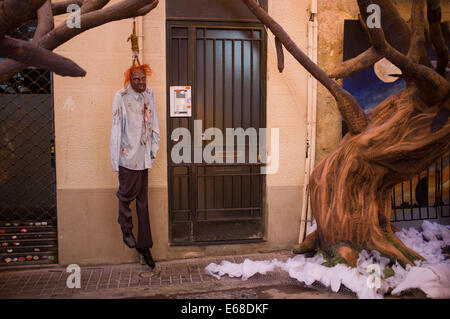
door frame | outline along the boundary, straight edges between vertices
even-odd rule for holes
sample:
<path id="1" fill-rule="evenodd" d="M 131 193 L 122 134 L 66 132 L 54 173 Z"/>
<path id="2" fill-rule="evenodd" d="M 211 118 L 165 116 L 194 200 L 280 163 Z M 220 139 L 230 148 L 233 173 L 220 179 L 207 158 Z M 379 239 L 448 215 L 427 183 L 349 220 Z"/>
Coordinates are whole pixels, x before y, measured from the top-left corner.
<path id="1" fill-rule="evenodd" d="M 193 230 L 192 226 L 191 231 L 190 242 L 172 242 L 172 229 L 173 217 L 171 213 L 173 209 L 172 191 L 173 183 L 171 170 L 175 167 L 187 167 L 189 179 L 189 192 L 188 199 L 191 204 L 190 210 L 191 218 L 194 216 L 198 207 L 197 184 L 197 163 L 182 163 L 174 165 L 171 160 L 171 150 L 173 145 L 170 138 L 172 131 L 170 112 L 170 93 L 171 71 L 170 66 L 171 48 L 171 27 L 188 27 L 188 66 L 187 71 L 188 85 L 194 88 L 196 87 L 196 78 L 195 74 L 196 62 L 196 28 L 203 28 L 250 29 L 261 28 L 261 45 L 260 92 L 260 128 L 267 127 L 267 31 L 261 23 L 253 22 L 212 21 L 189 19 L 166 19 L 166 111 L 167 143 L 167 171 L 168 191 L 167 195 L 168 203 L 168 214 L 169 220 L 168 241 L 170 246 L 190 246 L 211 245 L 238 244 L 264 242 L 267 235 L 266 175 L 261 174 L 261 217 L 263 225 L 263 238 L 253 239 L 206 241 L 194 241 Z M 196 118 L 198 109 L 194 107 L 192 111 L 192 116 L 189 120 L 189 128 L 192 133 L 193 122 Z M 192 105 L 196 104 L 196 95 L 195 90 L 192 90 Z M 209 164 L 216 166 L 228 166 L 237 164 L 217 163 L 219 164 Z M 188 168 L 192 168 L 191 172 Z"/>

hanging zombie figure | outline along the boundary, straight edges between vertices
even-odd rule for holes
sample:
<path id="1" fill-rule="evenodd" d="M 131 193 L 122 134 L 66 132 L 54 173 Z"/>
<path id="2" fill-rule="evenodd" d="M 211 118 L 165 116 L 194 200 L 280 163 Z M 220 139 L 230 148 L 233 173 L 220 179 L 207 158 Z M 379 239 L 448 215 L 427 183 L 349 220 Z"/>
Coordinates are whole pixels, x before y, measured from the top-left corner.
<path id="1" fill-rule="evenodd" d="M 126 71 L 124 88 L 115 93 L 112 112 L 111 151 L 111 160 L 114 171 L 118 171 L 119 187 L 117 194 L 119 201 L 119 212 L 118 221 L 122 230 L 124 243 L 130 248 L 134 248 L 143 255 L 148 266 L 153 269 L 155 265 L 150 250 L 153 246 L 148 209 L 148 171 L 156 157 L 159 146 L 160 133 L 153 89 L 146 87 L 147 76 L 151 74 L 151 69 L 147 64 L 139 65 L 134 65 Z M 131 230 L 133 226 L 130 204 L 135 199 L 138 219 L 138 237 L 137 242 Z"/>

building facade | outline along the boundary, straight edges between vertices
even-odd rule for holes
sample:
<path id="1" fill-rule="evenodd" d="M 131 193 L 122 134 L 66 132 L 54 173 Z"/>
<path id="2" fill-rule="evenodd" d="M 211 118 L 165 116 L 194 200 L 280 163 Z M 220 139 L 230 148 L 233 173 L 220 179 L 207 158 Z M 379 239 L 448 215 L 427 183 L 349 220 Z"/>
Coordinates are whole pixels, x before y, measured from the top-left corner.
<path id="1" fill-rule="evenodd" d="M 305 206 L 305 176 L 311 167 L 328 155 L 342 138 L 341 117 L 331 95 L 321 85 L 317 85 L 295 59 L 285 50 L 285 70 L 279 73 L 274 39 L 240 1 L 219 1 L 189 0 L 190 8 L 181 1 L 160 0 L 158 6 L 144 17 L 137 20 L 141 49 L 141 62 L 149 64 L 153 72 L 147 83 L 155 92 L 161 135 L 160 149 L 149 175 L 149 211 L 154 244 L 152 251 L 156 261 L 216 255 L 240 254 L 290 249 L 297 243 L 310 217 Z M 121 231 L 118 223 L 117 174 L 111 168 L 109 146 L 113 96 L 123 85 L 123 73 L 132 64 L 130 45 L 127 41 L 132 29 L 132 19 L 107 24 L 83 33 L 54 51 L 73 60 L 88 71 L 85 78 L 53 77 L 54 147 L 58 263 L 62 265 L 75 264 L 84 265 L 137 262 L 138 254 L 123 244 Z M 274 19 L 280 23 L 299 47 L 328 72 L 343 59 L 344 20 L 358 20 L 356 1 L 296 0 L 260 1 Z M 278 168 L 272 174 L 261 174 L 261 163 L 209 164 L 204 162 L 179 165 L 172 160 L 171 151 L 177 140 L 171 135 L 175 128 L 184 128 L 194 135 L 195 120 L 201 120 L 201 132 L 214 126 L 225 134 L 226 128 L 267 128 L 268 153 L 273 157 L 278 154 Z M 172 117 L 170 110 L 170 86 L 192 87 L 192 117 Z M 406 19 L 409 15 L 409 1 L 395 1 Z M 450 20 L 450 5 L 443 9 L 443 21 Z M 55 24 L 63 23 L 67 16 L 57 16 Z M 236 152 L 223 152 L 224 157 L 236 157 Z M 277 145 L 271 143 L 272 134 L 278 134 Z M 132 204 L 134 221 L 138 217 Z"/>

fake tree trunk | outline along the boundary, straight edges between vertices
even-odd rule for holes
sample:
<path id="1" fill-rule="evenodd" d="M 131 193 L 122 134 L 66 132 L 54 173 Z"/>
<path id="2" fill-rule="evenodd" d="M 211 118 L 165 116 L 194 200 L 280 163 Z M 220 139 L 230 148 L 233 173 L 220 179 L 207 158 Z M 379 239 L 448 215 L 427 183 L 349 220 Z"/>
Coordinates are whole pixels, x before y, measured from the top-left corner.
<path id="1" fill-rule="evenodd" d="M 396 236 L 392 230 L 390 222 L 392 211 L 391 200 L 392 186 L 424 170 L 440 157 L 450 147 L 450 83 L 445 77 L 445 67 L 448 62 L 448 49 L 445 45 L 439 25 L 440 15 L 439 0 L 412 0 L 411 26 L 401 18 L 393 4 L 388 0 L 358 0 L 362 23 L 370 37 L 372 47 L 361 55 L 336 67 L 332 73 L 334 78 L 342 78 L 368 67 L 383 57 L 401 69 L 408 88 L 388 98 L 374 109 L 367 117 L 355 99 L 329 77 L 300 50 L 281 27 L 253 0 L 243 0 L 252 11 L 274 34 L 279 42 L 320 82 L 331 92 L 336 99 L 338 108 L 348 124 L 350 132 L 345 136 L 336 149 L 313 170 L 309 183 L 311 207 L 318 229 L 307 236 L 305 240 L 294 248 L 294 253 L 314 253 L 320 249 L 328 256 L 355 266 L 360 250 L 376 250 L 393 261 L 397 260 L 402 264 L 413 264 L 414 260 L 423 259 L 420 255 L 406 247 Z M 427 8 L 429 30 L 438 58 L 438 68 L 433 70 L 424 49 L 425 37 L 425 4 Z M 371 4 L 380 5 L 382 12 L 381 28 L 368 29 L 364 22 L 368 19 L 367 7 Z M 401 43 L 407 38 L 407 43 Z"/>
<path id="2" fill-rule="evenodd" d="M 416 89 L 407 89 L 389 98 L 374 109 L 368 119 L 369 123 L 365 131 L 357 135 L 348 135 L 342 140 L 337 149 L 316 167 L 312 174 L 310 182 L 311 200 L 311 208 L 317 223 L 317 231 L 309 236 L 299 248 L 298 252 L 310 251 L 321 247 L 327 254 L 340 256 L 350 264 L 355 265 L 358 257 L 357 252 L 363 249 L 376 250 L 383 254 L 404 264 L 423 258 L 409 249 L 398 239 L 391 229 L 390 220 L 392 212 L 391 199 L 392 187 L 396 184 L 412 177 L 425 169 L 448 149 L 450 142 L 450 122 L 435 133 L 430 132 L 432 123 L 443 104 L 439 102 L 433 105 L 426 104 L 419 98 Z M 449 105 L 448 97 L 445 103 Z"/>

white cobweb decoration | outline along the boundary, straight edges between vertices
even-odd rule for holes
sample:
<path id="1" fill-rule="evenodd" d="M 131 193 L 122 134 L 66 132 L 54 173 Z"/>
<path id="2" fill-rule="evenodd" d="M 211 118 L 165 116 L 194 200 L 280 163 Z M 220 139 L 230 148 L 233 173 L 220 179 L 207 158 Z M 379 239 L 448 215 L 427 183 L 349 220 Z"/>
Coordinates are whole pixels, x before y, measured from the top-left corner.
<path id="1" fill-rule="evenodd" d="M 364 250 L 360 253 L 356 268 L 352 268 L 343 264 L 338 264 L 332 268 L 321 265 L 326 261 L 320 254 L 308 259 L 303 255 L 298 255 L 283 262 L 274 259 L 270 261 L 253 261 L 246 258 L 243 263 L 238 264 L 223 260 L 220 265 L 211 262 L 205 269 L 206 273 L 218 279 L 225 275 L 232 277 L 241 277 L 244 281 L 258 273 L 263 275 L 278 268 L 289 273 L 289 276 L 296 279 L 300 282 L 310 285 L 317 281 L 330 288 L 334 292 L 338 292 L 342 284 L 357 294 L 358 298 L 381 298 L 390 290 L 393 295 L 398 295 L 406 290 L 414 288 L 421 289 L 429 298 L 450 298 L 450 260 L 443 255 L 442 248 L 450 245 L 450 226 L 424 221 L 422 225 L 422 233 L 413 228 L 403 229 L 396 234 L 405 245 L 419 254 L 427 261 L 416 261 L 414 266 L 408 265 L 404 268 L 397 263 L 391 267 L 394 273 L 390 278 L 384 272 L 389 263 L 389 259 L 381 256 L 379 252 L 375 251 L 368 252 Z M 314 231 L 314 223 L 309 232 Z"/>

